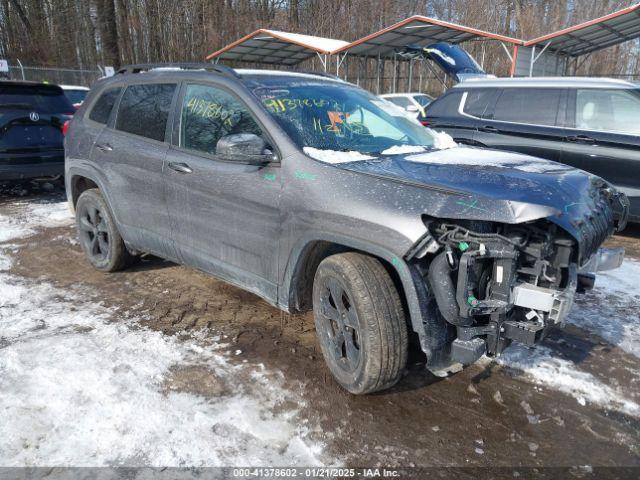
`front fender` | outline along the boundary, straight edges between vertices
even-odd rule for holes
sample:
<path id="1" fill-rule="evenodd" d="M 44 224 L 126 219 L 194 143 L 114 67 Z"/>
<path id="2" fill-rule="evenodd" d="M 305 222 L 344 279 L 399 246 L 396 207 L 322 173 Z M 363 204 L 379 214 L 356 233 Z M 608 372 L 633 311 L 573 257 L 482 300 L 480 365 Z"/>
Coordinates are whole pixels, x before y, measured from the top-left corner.
<path id="1" fill-rule="evenodd" d="M 327 242 L 375 256 L 384 260 L 395 270 L 401 282 L 407 305 L 412 328 L 419 336 L 424 350 L 431 340 L 425 327 L 427 313 L 428 292 L 420 274 L 416 268 L 405 262 L 403 258 L 386 248 L 358 239 L 321 231 L 311 231 L 298 240 L 292 249 L 285 268 L 284 279 L 278 290 L 279 305 L 287 311 L 290 307 L 291 292 L 295 290 L 295 285 L 304 262 L 304 253 L 308 246 L 316 242 Z"/>

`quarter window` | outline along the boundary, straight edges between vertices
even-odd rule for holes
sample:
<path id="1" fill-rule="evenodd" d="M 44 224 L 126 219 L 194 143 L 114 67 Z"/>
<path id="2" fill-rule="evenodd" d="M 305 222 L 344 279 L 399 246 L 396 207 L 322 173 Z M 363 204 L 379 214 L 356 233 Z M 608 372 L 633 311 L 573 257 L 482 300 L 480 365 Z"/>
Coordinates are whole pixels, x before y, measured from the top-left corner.
<path id="1" fill-rule="evenodd" d="M 163 141 L 172 100 L 176 88 L 176 84 L 143 84 L 130 86 L 126 89 L 119 106 L 116 124 L 116 129 L 159 141 Z"/>
<path id="2" fill-rule="evenodd" d="M 463 112 L 474 117 L 482 118 L 484 115 L 488 105 L 493 99 L 496 93 L 494 90 L 476 89 L 472 89 L 467 92 L 467 97 L 465 102 Z"/>
<path id="3" fill-rule="evenodd" d="M 506 88 L 503 92 L 496 104 L 493 118 L 496 120 L 527 124 L 538 125 L 555 126 L 561 98 L 562 90 L 550 88 Z"/>
<path id="4" fill-rule="evenodd" d="M 122 89 L 120 87 L 109 89 L 103 92 L 94 105 L 89 115 L 90 119 L 98 123 L 107 124 L 107 123 L 116 101 Z"/>
<path id="5" fill-rule="evenodd" d="M 638 120 L 640 113 L 640 92 L 628 90 L 603 90 L 585 89 L 576 91 L 576 119 L 575 124 L 578 129 L 614 132 L 635 135 L 640 135 L 640 124 Z"/>
<path id="6" fill-rule="evenodd" d="M 183 102 L 181 121 L 180 146 L 189 149 L 213 155 L 215 154 L 218 141 L 224 136 L 233 134 L 248 133 L 263 136 L 262 131 L 249 112 L 248 108 L 233 96 L 225 91 L 215 87 L 200 85 L 188 85 L 186 91 Z"/>

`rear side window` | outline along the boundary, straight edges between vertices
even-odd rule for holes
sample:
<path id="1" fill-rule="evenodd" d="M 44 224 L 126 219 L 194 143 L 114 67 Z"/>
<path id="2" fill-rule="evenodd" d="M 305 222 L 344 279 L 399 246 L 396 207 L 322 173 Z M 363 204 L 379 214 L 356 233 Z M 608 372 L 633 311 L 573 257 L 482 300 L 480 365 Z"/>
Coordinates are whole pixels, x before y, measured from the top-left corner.
<path id="1" fill-rule="evenodd" d="M 466 100 L 464 105 L 463 112 L 474 117 L 482 118 L 489 104 L 493 102 L 497 93 L 496 90 L 486 89 L 472 89 L 467 92 Z"/>
<path id="2" fill-rule="evenodd" d="M 125 91 L 119 106 L 116 124 L 116 129 L 159 141 L 164 141 L 165 131 L 173 97 L 177 84 L 142 84 L 129 86 Z"/>
<path id="3" fill-rule="evenodd" d="M 454 116 L 456 113 L 460 104 L 463 92 L 459 91 L 446 94 L 433 102 L 428 106 L 426 112 L 427 116 L 437 117 L 444 116 Z"/>
<path id="4" fill-rule="evenodd" d="M 555 126 L 557 123 L 557 116 L 562 94 L 562 89 L 544 88 L 508 88 L 503 90 L 496 104 L 493 116 L 494 120 L 536 125 Z"/>
<path id="5" fill-rule="evenodd" d="M 94 105 L 88 117 L 93 121 L 103 124 L 107 124 L 109 118 L 118 97 L 122 89 L 121 87 L 108 89 L 104 91 Z"/>
<path id="6" fill-rule="evenodd" d="M 640 135 L 640 124 L 638 120 L 640 113 L 640 90 L 604 90 L 586 89 L 576 91 L 576 111 L 575 124 L 578 129 L 597 131 L 605 131 L 635 135 Z"/>
<path id="7" fill-rule="evenodd" d="M 0 85 L 0 111 L 5 110 L 27 110 L 47 114 L 73 114 L 75 109 L 64 94 L 61 88 L 57 87 L 42 85 L 5 85 Z"/>

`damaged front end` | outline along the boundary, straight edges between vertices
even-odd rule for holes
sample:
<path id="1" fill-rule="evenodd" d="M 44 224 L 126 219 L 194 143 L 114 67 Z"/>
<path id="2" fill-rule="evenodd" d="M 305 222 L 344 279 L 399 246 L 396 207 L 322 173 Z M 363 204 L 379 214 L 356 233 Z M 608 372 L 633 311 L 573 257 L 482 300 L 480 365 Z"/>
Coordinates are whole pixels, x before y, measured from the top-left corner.
<path id="1" fill-rule="evenodd" d="M 626 220 L 626 206 L 622 205 L 622 214 L 618 216 L 609 204 L 586 216 L 588 223 L 582 222 L 579 239 L 548 219 L 543 219 L 514 225 L 479 220 L 448 220 L 425 217 L 428 233 L 407 255 L 407 259 L 417 268 L 428 292 L 427 302 L 434 304 L 426 327 L 430 336 L 437 338 L 440 342 L 422 345 L 428 357 L 428 366 L 435 374 L 450 370 L 454 366 L 471 364 L 484 355 L 497 356 L 514 341 L 531 346 L 543 339 L 553 327 L 563 327 L 576 295 L 594 287 L 595 272 L 615 268 L 621 264 L 624 254 L 623 249 L 598 249 L 605 239 L 623 226 Z"/>

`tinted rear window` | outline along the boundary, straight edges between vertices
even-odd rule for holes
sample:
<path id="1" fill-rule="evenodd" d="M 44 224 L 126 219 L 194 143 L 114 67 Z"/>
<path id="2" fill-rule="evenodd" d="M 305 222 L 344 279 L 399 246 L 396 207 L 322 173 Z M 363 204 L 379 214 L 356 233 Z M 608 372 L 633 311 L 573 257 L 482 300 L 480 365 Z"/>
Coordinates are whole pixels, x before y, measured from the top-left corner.
<path id="1" fill-rule="evenodd" d="M 122 89 L 118 87 L 109 89 L 102 93 L 101 95 L 94 105 L 89 115 L 89 118 L 94 121 L 102 124 L 106 124 L 117 99 Z"/>
<path id="2" fill-rule="evenodd" d="M 462 97 L 462 92 L 457 91 L 445 95 L 436 100 L 429 105 L 426 110 L 427 116 L 451 116 L 456 114 Z"/>
<path id="3" fill-rule="evenodd" d="M 176 88 L 176 84 L 143 84 L 130 86 L 126 89 L 119 106 L 116 124 L 116 129 L 160 141 L 164 140 L 166 127 L 173 96 Z"/>
<path id="4" fill-rule="evenodd" d="M 34 111 L 47 114 L 72 114 L 75 110 L 60 88 L 49 87 L 44 85 L 2 85 L 0 88 L 0 110 L 25 110 Z"/>
<path id="5" fill-rule="evenodd" d="M 498 120 L 537 125 L 553 126 L 556 125 L 556 118 L 561 98 L 562 90 L 549 88 L 509 88 L 503 90 L 496 104 L 493 119 Z"/>

